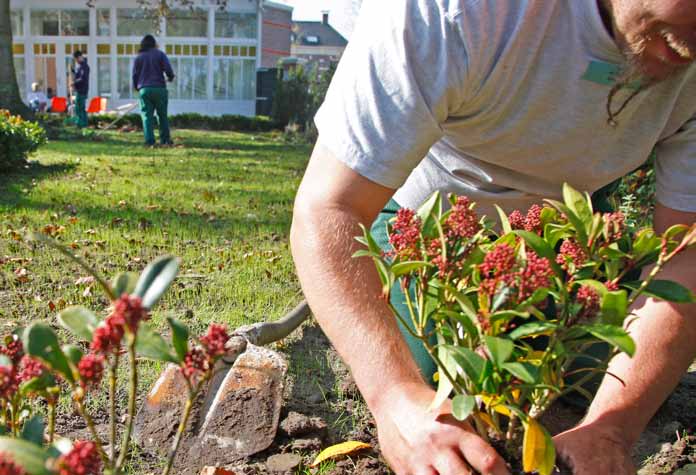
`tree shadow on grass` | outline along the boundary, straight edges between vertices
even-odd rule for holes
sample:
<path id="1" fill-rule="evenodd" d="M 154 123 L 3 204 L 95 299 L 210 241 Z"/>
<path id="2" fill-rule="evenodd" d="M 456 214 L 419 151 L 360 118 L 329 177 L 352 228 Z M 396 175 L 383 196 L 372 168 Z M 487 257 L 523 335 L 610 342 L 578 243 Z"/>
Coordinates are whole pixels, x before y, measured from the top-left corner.
<path id="1" fill-rule="evenodd" d="M 33 186 L 39 181 L 70 173 L 76 168 L 77 164 L 65 162 L 45 165 L 35 161 L 31 161 L 20 169 L 0 174 L 0 205 L 19 206 L 26 201 L 26 191 Z"/>

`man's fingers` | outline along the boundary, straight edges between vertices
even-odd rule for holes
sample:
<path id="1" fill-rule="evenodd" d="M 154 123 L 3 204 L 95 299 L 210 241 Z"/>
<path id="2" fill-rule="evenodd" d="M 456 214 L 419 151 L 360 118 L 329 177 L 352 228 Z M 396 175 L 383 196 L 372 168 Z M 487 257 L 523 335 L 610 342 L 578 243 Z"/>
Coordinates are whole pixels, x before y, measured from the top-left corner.
<path id="1" fill-rule="evenodd" d="M 505 463 L 498 453 L 478 436 L 472 433 L 466 433 L 460 439 L 459 446 L 467 462 L 477 471 L 482 475 L 510 475 Z"/>
<path id="2" fill-rule="evenodd" d="M 461 453 L 458 453 L 453 450 L 448 451 L 443 451 L 437 455 L 434 465 L 438 475 L 473 475 L 473 471 L 469 465 L 463 460 Z"/>

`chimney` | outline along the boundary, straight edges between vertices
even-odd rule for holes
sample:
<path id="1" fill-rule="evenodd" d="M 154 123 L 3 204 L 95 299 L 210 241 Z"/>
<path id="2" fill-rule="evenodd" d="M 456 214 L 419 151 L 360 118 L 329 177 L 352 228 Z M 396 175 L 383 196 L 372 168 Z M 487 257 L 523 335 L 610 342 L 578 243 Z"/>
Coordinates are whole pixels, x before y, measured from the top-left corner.
<path id="1" fill-rule="evenodd" d="M 322 10 L 322 22 L 324 25 L 328 25 L 329 23 L 329 12 L 328 10 L 324 10 L 323 12 Z"/>

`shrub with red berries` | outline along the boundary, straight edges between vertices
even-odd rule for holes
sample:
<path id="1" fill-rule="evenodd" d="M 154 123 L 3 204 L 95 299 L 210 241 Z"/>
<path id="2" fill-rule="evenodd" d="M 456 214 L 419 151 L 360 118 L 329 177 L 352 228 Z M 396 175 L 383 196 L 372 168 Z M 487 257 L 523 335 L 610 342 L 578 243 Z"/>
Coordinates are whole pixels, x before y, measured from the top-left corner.
<path id="1" fill-rule="evenodd" d="M 595 214 L 588 196 L 566 185 L 562 191 L 563 202 L 548 200 L 524 212 L 517 210 L 506 216 L 499 208 L 500 225 L 474 214 L 474 205 L 467 197 L 450 197 L 451 209 L 446 211 L 438 194 L 428 199 L 419 210 L 401 209 L 388 230 L 393 251 L 386 256 L 373 244 L 379 241 L 364 235 L 358 240 L 369 247 L 355 254 L 357 258 L 368 256 L 375 261 L 387 302 L 393 289 L 402 288 L 406 305 L 398 318 L 407 320 L 437 365 L 442 397 L 454 391 L 454 417 L 473 420 L 482 437 L 506 440 L 507 447 L 519 447 L 525 431 L 536 430 L 535 438 L 548 440 L 536 421 L 558 395 L 577 388 L 563 379 L 587 346 L 604 341 L 613 351 L 632 355 L 636 347 L 622 325 L 629 307 L 643 291 L 650 291 L 651 281 L 633 282 L 630 276 L 646 265 L 656 264 L 659 270 L 675 255 L 696 243 L 696 226 L 676 226 L 659 238 L 652 230 L 643 230 L 632 236 L 626 230 L 622 213 Z M 688 294 L 676 284 L 660 282 L 654 293 L 665 295 L 663 286 L 669 285 L 675 296 Z M 553 463 L 540 467 L 527 460 L 525 471 L 547 474 Z M 497 424 L 502 416 L 512 416 L 523 423 L 505 431 L 506 424 Z"/>

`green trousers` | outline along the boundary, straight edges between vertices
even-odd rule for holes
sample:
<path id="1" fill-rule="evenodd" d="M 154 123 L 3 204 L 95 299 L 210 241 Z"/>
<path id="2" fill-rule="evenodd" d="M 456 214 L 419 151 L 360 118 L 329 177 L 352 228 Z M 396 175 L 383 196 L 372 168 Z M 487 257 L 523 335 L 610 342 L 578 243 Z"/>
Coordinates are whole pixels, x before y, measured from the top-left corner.
<path id="1" fill-rule="evenodd" d="M 155 145 L 154 126 L 154 114 L 156 112 L 159 123 L 159 136 L 161 144 L 171 144 L 171 139 L 167 113 L 168 103 L 168 92 L 166 87 L 144 87 L 139 90 L 139 99 L 145 142 L 148 145 Z"/>
<path id="2" fill-rule="evenodd" d="M 86 110 L 87 95 L 77 93 L 75 101 L 75 123 L 77 127 L 82 128 L 87 127 L 88 123 L 88 118 Z"/>
<path id="3" fill-rule="evenodd" d="M 425 380 L 434 385 L 433 376 L 437 368 L 421 341 L 413 337 L 400 321 L 402 319 L 396 319 L 400 330 Z M 387 251 L 392 250 L 387 233 L 387 223 L 397 212 L 399 205 L 392 199 L 385 207 L 372 225 L 371 230 L 373 237 L 382 250 Z M 392 289 L 390 302 L 413 330 L 403 290 L 397 282 Z M 608 355 L 609 347 L 603 343 L 596 343 L 586 350 L 586 354 L 591 357 L 603 359 Z M 563 402 L 585 409 L 588 405 L 588 401 L 578 393 L 570 393 L 562 398 Z M 596 366 L 595 359 L 580 357 L 572 364 L 569 371 Z M 594 395 L 602 379 L 600 375 L 585 383 L 582 387 Z M 581 378 L 583 374 L 568 378 L 567 382 L 571 383 Z M 545 346 L 546 342 L 539 338 L 536 343 L 541 347 Z M 433 337 L 432 346 L 437 343 Z M 412 295 L 416 291 L 411 289 Z"/>

